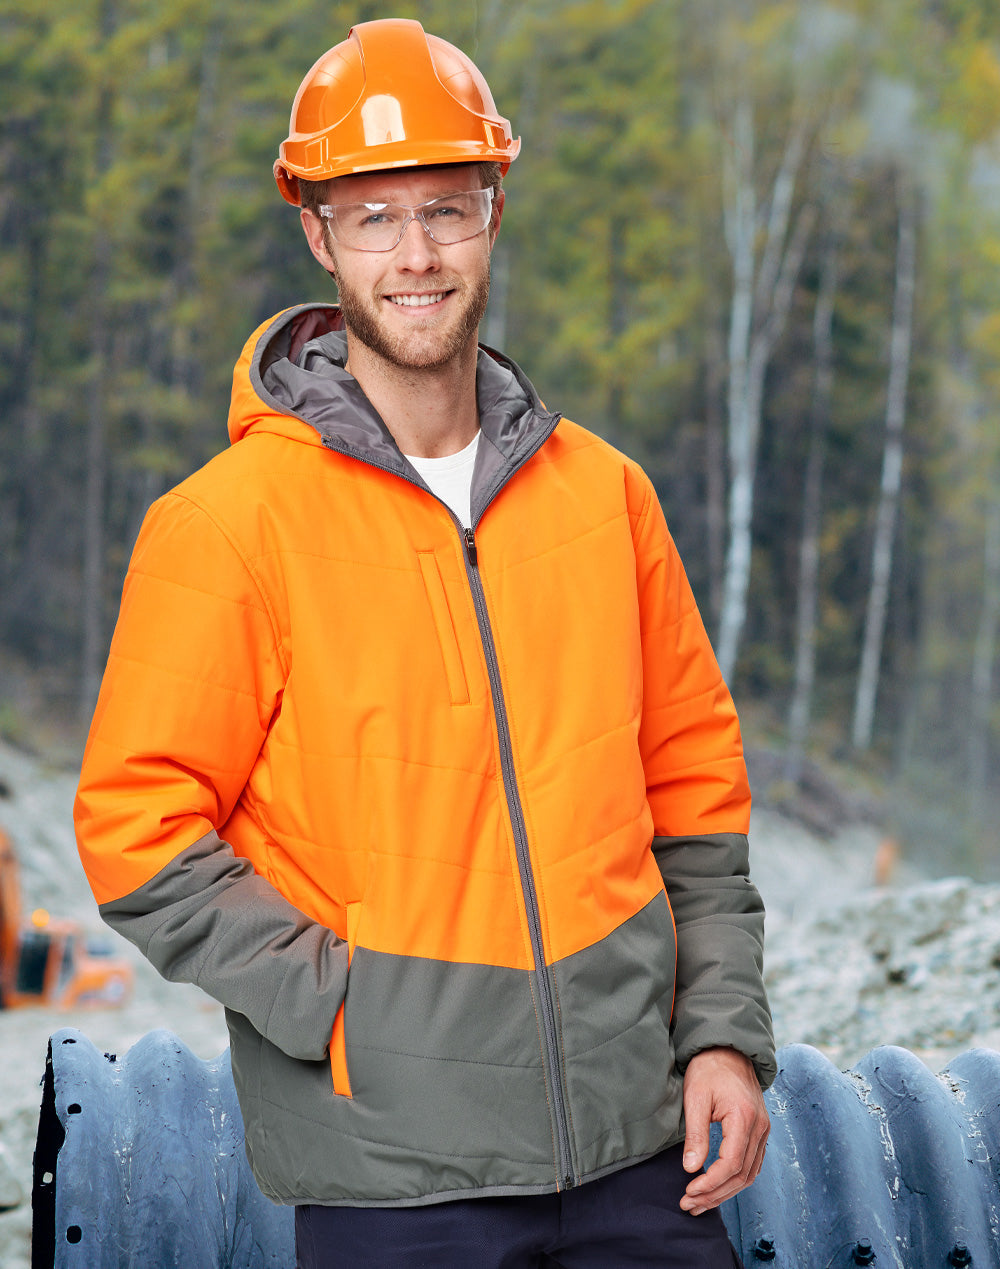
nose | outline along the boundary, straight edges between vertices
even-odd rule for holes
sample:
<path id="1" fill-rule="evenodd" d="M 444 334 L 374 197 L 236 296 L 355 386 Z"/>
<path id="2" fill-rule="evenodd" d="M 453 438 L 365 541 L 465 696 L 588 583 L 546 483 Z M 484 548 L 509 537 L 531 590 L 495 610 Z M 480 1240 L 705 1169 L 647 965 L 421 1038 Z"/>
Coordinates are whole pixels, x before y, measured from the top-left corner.
<path id="1" fill-rule="evenodd" d="M 439 261 L 437 245 L 421 222 L 412 216 L 407 222 L 397 247 L 397 260 L 403 267 L 416 272 L 423 272 L 438 267 Z"/>

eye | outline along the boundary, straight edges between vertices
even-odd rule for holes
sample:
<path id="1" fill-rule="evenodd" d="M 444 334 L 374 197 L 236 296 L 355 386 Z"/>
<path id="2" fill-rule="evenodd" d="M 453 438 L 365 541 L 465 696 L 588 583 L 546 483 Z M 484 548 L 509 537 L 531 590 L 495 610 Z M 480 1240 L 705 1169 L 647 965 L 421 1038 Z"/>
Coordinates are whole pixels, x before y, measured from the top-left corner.
<path id="1" fill-rule="evenodd" d="M 355 224 L 362 228 L 377 228 L 384 225 L 398 222 L 401 214 L 399 209 L 389 204 L 359 204 L 351 209 L 350 223 Z"/>
<path id="2" fill-rule="evenodd" d="M 433 222 L 440 222 L 453 219 L 461 219 L 468 216 L 469 212 L 468 200 L 459 195 L 455 195 L 440 199 L 429 205 L 424 214 L 424 219 Z"/>

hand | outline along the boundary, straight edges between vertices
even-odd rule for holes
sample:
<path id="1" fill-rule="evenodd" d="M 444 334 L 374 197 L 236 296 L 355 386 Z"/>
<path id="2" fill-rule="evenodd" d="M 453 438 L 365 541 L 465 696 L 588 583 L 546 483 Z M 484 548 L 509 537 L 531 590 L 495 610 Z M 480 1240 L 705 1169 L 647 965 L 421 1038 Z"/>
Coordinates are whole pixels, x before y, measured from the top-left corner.
<path id="1" fill-rule="evenodd" d="M 684 1076 L 683 1098 L 686 1127 L 683 1162 L 686 1171 L 700 1173 L 689 1185 L 679 1205 L 695 1216 L 719 1205 L 753 1182 L 761 1169 L 770 1124 L 763 1098 L 752 1064 L 743 1054 L 729 1048 L 716 1048 L 701 1052 L 691 1059 Z M 700 1172 L 709 1151 L 709 1126 L 714 1122 L 721 1124 L 723 1136 L 718 1158 L 704 1174 Z"/>

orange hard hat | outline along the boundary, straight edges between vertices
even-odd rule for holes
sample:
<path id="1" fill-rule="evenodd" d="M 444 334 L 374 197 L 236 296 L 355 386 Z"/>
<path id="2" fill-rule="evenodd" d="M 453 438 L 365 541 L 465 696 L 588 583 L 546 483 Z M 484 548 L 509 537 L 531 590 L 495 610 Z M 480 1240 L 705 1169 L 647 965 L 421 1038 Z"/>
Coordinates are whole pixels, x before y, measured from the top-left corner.
<path id="1" fill-rule="evenodd" d="M 292 107 L 289 136 L 280 146 L 273 172 L 281 194 L 290 204 L 299 205 L 298 177 L 316 182 L 341 175 L 407 166 L 484 161 L 497 161 L 505 172 L 520 150 L 520 139 L 513 139 L 509 121 L 498 114 L 489 86 L 475 64 L 453 44 L 425 32 L 417 20 L 387 19 L 358 24 L 351 29 L 347 39 L 322 55 L 302 81 Z"/>

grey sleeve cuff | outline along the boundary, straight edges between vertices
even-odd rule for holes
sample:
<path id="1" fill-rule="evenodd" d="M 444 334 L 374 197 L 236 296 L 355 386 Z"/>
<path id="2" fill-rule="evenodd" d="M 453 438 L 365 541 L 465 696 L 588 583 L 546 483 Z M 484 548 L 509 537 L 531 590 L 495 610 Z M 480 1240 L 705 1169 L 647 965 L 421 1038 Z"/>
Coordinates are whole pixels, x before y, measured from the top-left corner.
<path id="1" fill-rule="evenodd" d="M 686 837 L 653 837 L 653 850 L 673 910 L 677 931 L 677 975 L 673 1028 L 677 1062 L 682 1071 L 695 1054 L 712 1047 L 732 1047 L 752 1059 L 762 1088 L 770 1085 L 776 1073 L 773 1032 L 763 979 L 764 910 L 759 894 L 749 878 L 747 838 L 743 834 L 725 833 Z"/>

